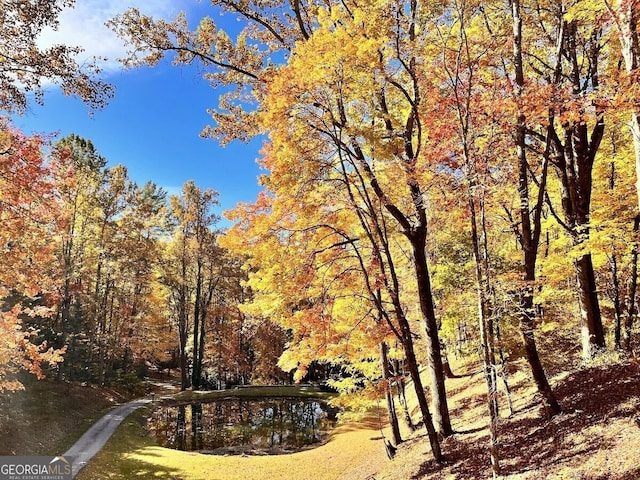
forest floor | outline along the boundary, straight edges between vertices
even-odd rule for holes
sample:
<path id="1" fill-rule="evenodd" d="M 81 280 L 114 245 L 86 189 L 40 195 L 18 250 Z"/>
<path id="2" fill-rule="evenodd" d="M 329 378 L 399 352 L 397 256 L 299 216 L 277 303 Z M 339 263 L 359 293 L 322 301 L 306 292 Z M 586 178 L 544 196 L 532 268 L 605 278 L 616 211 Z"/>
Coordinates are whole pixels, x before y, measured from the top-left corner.
<path id="1" fill-rule="evenodd" d="M 526 372 L 525 365 L 520 363 L 509 379 L 514 412 L 510 416 L 504 388 L 500 397 L 501 413 L 498 429 L 501 479 L 631 480 L 640 479 L 640 367 L 637 362 L 575 369 L 552 377 L 552 386 L 564 412 L 551 419 L 547 419 Z M 457 479 L 485 479 L 492 478 L 488 454 L 489 437 L 487 421 L 486 386 L 482 373 L 477 370 L 447 381 L 453 428 L 457 433 L 443 441 L 442 448 L 446 461 L 440 466 L 431 460 L 428 441 L 423 429 L 417 431 L 399 446 L 396 457 L 373 477 L 377 480 Z"/>
<path id="2" fill-rule="evenodd" d="M 403 427 L 403 435 L 407 440 L 400 445 L 393 461 L 386 458 L 377 416 L 338 427 L 326 444 L 314 449 L 287 455 L 245 456 L 217 456 L 175 451 L 157 446 L 144 429 L 146 407 L 127 418 L 104 448 L 77 477 L 81 480 L 128 478 L 153 478 L 191 480 L 227 480 L 236 479 L 357 480 L 480 479 L 492 478 L 489 466 L 486 391 L 483 377 L 476 365 L 453 364 L 454 370 L 460 377 L 447 380 L 453 426 L 457 433 L 442 442 L 445 464 L 437 465 L 432 461 L 424 429 L 411 433 Z M 636 361 L 574 369 L 554 376 L 551 368 L 552 383 L 564 413 L 552 419 L 546 419 L 522 364 L 513 364 L 509 380 L 515 413 L 509 416 L 505 395 L 501 395 L 502 415 L 499 424 L 500 453 L 503 479 L 629 480 L 640 478 L 640 367 Z M 115 401 L 125 401 L 110 394 L 104 395 L 96 388 L 74 386 L 67 391 L 55 389 L 53 382 L 39 382 L 27 386 L 27 391 L 0 398 L 0 454 L 55 454 L 65 450 L 65 437 L 77 436 Z M 63 434 L 68 425 L 74 425 L 74 432 Z"/>

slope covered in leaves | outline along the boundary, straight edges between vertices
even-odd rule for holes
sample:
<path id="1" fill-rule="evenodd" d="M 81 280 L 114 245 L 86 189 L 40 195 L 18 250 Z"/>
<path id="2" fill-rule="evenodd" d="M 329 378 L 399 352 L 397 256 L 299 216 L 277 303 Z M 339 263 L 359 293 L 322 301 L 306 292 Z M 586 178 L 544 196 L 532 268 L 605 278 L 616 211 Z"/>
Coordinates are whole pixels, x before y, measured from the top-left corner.
<path id="1" fill-rule="evenodd" d="M 563 410 L 562 414 L 549 420 L 544 419 L 542 410 L 521 364 L 510 376 L 515 413 L 509 418 L 505 400 L 501 411 L 502 417 L 499 423 L 502 478 L 515 479 L 608 479 L 629 480 L 640 478 L 640 470 L 636 455 L 640 448 L 640 366 L 637 361 L 571 369 L 552 378 L 552 382 Z M 447 462 L 440 467 L 429 459 L 422 433 L 400 445 L 396 457 L 374 476 L 376 480 L 437 479 L 491 479 L 488 450 L 488 433 L 486 409 L 486 391 L 479 368 L 460 367 L 461 377 L 448 380 L 448 388 L 451 393 L 452 421 L 456 434 L 442 442 Z"/>

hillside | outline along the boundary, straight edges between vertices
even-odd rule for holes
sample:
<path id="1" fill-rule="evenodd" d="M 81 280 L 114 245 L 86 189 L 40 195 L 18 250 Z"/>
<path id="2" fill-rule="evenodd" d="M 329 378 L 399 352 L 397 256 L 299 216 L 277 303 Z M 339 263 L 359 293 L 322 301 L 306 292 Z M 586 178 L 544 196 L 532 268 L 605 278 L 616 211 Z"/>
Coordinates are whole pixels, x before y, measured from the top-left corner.
<path id="1" fill-rule="evenodd" d="M 403 429 L 406 441 L 400 445 L 393 461 L 386 460 L 376 415 L 360 423 L 341 425 L 328 443 L 318 448 L 289 455 L 252 457 L 242 456 L 213 456 L 174 451 L 156 446 L 144 428 L 144 410 L 131 416 L 79 477 L 85 480 L 104 478 L 157 478 L 157 474 L 169 474 L 162 478 L 205 479 L 213 471 L 220 480 L 247 478 L 271 480 L 275 478 L 361 480 L 484 479 L 491 477 L 487 450 L 488 438 L 484 380 L 476 365 L 454 364 L 454 370 L 461 376 L 447 381 L 455 435 L 442 441 L 446 462 L 440 466 L 432 462 L 423 428 L 412 434 Z M 563 414 L 550 420 L 545 419 L 524 372 L 524 365 L 517 364 L 509 379 L 515 413 L 509 417 L 505 395 L 501 396 L 500 449 L 503 478 L 512 479 L 632 480 L 640 477 L 637 453 L 640 449 L 640 367 L 637 361 L 571 370 L 553 377 L 553 385 L 563 408 Z M 45 381 L 29 383 L 26 391 L 3 397 L 0 420 L 1 454 L 43 455 L 61 452 L 119 398 L 116 392 L 77 385 L 70 386 Z"/>
<path id="2" fill-rule="evenodd" d="M 563 410 L 562 414 L 550 420 L 546 419 L 522 370 L 523 365 L 510 379 L 515 413 L 509 418 L 506 397 L 502 396 L 502 416 L 499 427 L 501 465 L 504 479 L 638 479 L 640 475 L 637 453 L 640 449 L 640 368 L 636 362 L 579 369 L 557 376 L 552 381 Z M 427 442 L 422 430 L 399 447 L 396 457 L 374 476 L 376 480 L 428 479 L 481 479 L 490 478 L 487 419 L 483 376 L 478 371 L 460 378 L 448 380 L 448 389 L 451 394 L 452 420 L 457 434 L 442 443 L 447 460 L 443 466 L 435 465 L 430 459 Z"/>
<path id="3" fill-rule="evenodd" d="M 127 397 L 112 389 L 98 388 L 94 386 L 84 386 L 78 383 L 61 383 L 50 380 L 36 381 L 32 376 L 24 375 L 21 380 L 25 386 L 24 390 L 0 395 L 0 455 L 58 455 L 67 450 L 95 420 L 99 418 L 118 402 L 122 402 Z"/>

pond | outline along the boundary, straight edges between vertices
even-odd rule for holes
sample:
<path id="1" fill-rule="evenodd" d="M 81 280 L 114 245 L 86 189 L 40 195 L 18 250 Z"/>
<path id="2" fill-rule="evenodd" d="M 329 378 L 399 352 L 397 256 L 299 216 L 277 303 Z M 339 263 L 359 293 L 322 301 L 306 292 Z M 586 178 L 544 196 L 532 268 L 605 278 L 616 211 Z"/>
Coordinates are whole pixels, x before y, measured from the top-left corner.
<path id="1" fill-rule="evenodd" d="M 246 398 L 237 398 L 218 400 L 205 403 L 161 407 L 154 411 L 148 421 L 147 427 L 161 446 L 182 450 L 216 454 L 270 454 L 287 453 L 320 445 L 335 425 L 337 411 L 320 400 L 278 397 L 254 399 Z"/>

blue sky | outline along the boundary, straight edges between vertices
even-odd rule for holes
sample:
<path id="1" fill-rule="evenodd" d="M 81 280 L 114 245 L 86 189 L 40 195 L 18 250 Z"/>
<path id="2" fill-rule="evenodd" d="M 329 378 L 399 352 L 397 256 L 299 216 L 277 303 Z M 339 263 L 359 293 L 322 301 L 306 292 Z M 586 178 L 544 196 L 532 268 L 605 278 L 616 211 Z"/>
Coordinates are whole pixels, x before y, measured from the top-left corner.
<path id="1" fill-rule="evenodd" d="M 24 116 L 14 118 L 14 124 L 26 132 L 58 133 L 60 138 L 72 132 L 91 140 L 110 165 L 125 164 L 133 181 L 142 184 L 150 180 L 165 188 L 171 194 L 178 194 L 183 183 L 192 178 L 200 188 L 211 188 L 220 192 L 221 211 L 232 208 L 237 202 L 252 202 L 258 193 L 257 176 L 262 173 L 256 163 L 263 140 L 256 140 L 247 145 L 235 142 L 222 149 L 215 140 L 199 138 L 199 132 L 212 121 L 205 109 L 217 106 L 217 93 L 198 74 L 195 68 L 174 67 L 167 61 L 157 67 L 123 71 L 114 59 L 124 56 L 124 48 L 115 36 L 101 24 L 128 6 L 138 6 L 141 12 L 170 19 L 180 10 L 187 10 L 189 22 L 196 22 L 204 14 L 212 14 L 209 2 L 198 3 L 193 0 L 128 0 L 76 0 L 76 9 L 62 13 L 59 32 L 45 32 L 41 44 L 62 43 L 84 47 L 84 57 L 96 55 L 110 57 L 104 64 L 104 78 L 116 87 L 115 96 L 106 108 L 90 116 L 87 107 L 76 99 L 63 96 L 55 86 L 48 87 L 44 107 L 33 104 Z M 225 25 L 220 15 L 213 18 L 224 29 L 236 31 L 240 25 L 233 18 Z"/>

